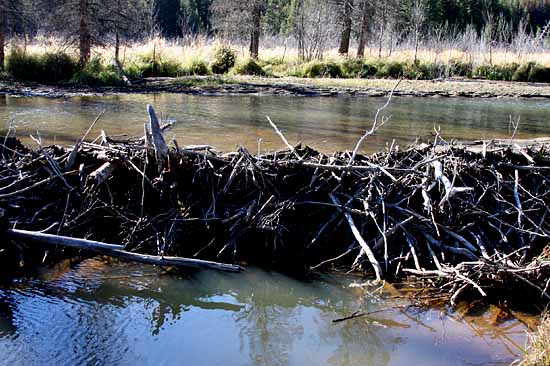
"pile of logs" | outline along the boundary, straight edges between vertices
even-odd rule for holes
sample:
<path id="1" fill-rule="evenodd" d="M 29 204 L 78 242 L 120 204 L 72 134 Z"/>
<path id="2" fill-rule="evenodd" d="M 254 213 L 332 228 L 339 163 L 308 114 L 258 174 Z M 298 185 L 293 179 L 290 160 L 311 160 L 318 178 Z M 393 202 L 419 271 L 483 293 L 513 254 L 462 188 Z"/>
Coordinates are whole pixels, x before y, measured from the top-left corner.
<path id="1" fill-rule="evenodd" d="M 104 134 L 87 143 L 87 133 L 71 148 L 56 146 L 44 147 L 38 137 L 39 150 L 29 150 L 12 137 L 6 137 L 0 146 L 0 261 L 20 261 L 30 251 L 55 254 L 72 247 L 142 262 L 170 266 L 186 266 L 233 271 L 243 270 L 239 264 L 252 263 L 283 268 L 361 270 L 372 275 L 375 280 L 400 280 L 413 276 L 448 293 L 452 302 L 464 294 L 486 296 L 504 293 L 512 289 L 547 302 L 550 298 L 550 177 L 550 154 L 542 143 L 525 144 L 515 140 L 482 142 L 468 146 L 446 142 L 437 132 L 431 144 L 419 144 L 403 150 L 391 145 L 385 151 L 369 156 L 359 154 L 360 146 L 377 126 L 366 132 L 354 151 L 326 155 L 307 147 L 292 146 L 273 122 L 269 121 L 286 146 L 285 150 L 265 154 L 253 153 L 242 147 L 237 152 L 222 154 L 210 146 L 181 146 L 175 140 L 168 146 L 153 108 L 148 106 L 150 121 L 144 127 L 144 137 L 120 140 Z"/>

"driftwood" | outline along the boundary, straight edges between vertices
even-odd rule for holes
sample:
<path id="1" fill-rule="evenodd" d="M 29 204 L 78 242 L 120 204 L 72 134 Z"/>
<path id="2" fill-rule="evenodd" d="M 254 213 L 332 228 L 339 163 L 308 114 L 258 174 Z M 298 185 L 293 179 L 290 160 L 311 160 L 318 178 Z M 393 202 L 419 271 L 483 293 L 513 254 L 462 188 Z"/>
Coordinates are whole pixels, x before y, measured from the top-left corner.
<path id="1" fill-rule="evenodd" d="M 400 280 L 415 277 L 445 293 L 453 303 L 463 296 L 528 296 L 542 302 L 550 301 L 550 155 L 547 140 L 525 141 L 515 140 L 487 141 L 465 145 L 443 140 L 437 131 L 431 143 L 418 144 L 404 149 L 393 146 L 372 156 L 361 155 L 358 148 L 384 120 L 378 118 L 353 151 L 324 154 L 307 147 L 292 145 L 273 121 L 269 122 L 288 149 L 262 154 L 252 154 L 244 148 L 223 155 L 210 146 L 167 146 L 156 114 L 151 106 L 148 110 L 150 124 L 144 128 L 144 137 L 115 140 L 105 133 L 92 142 L 84 141 L 68 149 L 59 146 L 43 147 L 38 151 L 29 150 L 13 138 L 5 138 L 0 157 L 0 232 L 0 260 L 18 263 L 19 254 L 12 244 L 12 231 L 1 232 L 8 227 L 72 238 L 88 238 L 93 241 L 121 243 L 125 249 L 109 249 L 112 253 L 129 259 L 169 266 L 174 257 L 181 257 L 191 265 L 197 260 L 236 264 L 243 262 L 267 264 L 284 268 L 362 270 L 380 280 Z"/>
<path id="2" fill-rule="evenodd" d="M 230 272 L 240 272 L 244 270 L 241 266 L 187 258 L 155 256 L 129 252 L 124 250 L 124 246 L 104 243 L 95 241 L 67 237 L 36 232 L 13 229 L 7 229 L 6 234 L 13 239 L 18 240 L 33 241 L 49 245 L 69 247 L 97 252 L 97 253 L 114 257 L 152 265 L 208 269 Z"/>

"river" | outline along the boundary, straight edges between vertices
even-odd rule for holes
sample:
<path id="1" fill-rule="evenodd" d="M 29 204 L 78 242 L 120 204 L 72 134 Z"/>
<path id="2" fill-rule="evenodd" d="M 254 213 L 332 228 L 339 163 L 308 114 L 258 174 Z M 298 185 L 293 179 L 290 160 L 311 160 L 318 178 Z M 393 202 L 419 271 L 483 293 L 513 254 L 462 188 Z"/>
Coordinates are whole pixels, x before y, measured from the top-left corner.
<path id="1" fill-rule="evenodd" d="M 19 278 L 0 279 L 0 365 L 397 365 L 505 365 L 520 357 L 527 338 L 525 322 L 506 316 L 494 307 L 462 306 L 452 311 L 446 307 L 423 309 L 412 306 L 414 302 L 402 299 L 388 286 L 380 291 L 360 285 L 365 281 L 358 277 L 316 274 L 303 279 L 250 267 L 244 274 L 223 274 L 207 271 L 184 274 L 168 274 L 156 268 L 128 263 L 113 263 L 93 258 L 73 263 L 68 261 Z M 210 144 L 225 152 L 242 145 L 256 152 L 284 147 L 265 119 L 269 115 L 293 144 L 299 141 L 326 152 L 351 148 L 372 121 L 377 109 L 386 101 L 382 98 L 325 98 L 234 96 L 212 97 L 175 94 L 50 98 L 0 96 L 0 114 L 4 133 L 10 125 L 25 142 L 33 143 L 27 136 L 40 134 L 46 143 L 69 144 L 82 135 L 100 112 L 106 111 L 91 135 L 98 135 L 102 129 L 110 136 L 139 136 L 147 119 L 145 107 L 148 102 L 167 120 L 175 123 L 166 136 L 177 138 L 180 145 Z M 393 143 L 404 146 L 418 139 L 429 139 L 435 128 L 441 127 L 444 138 L 466 140 L 510 136 L 510 120 L 520 121 L 517 137 L 526 138 L 550 135 L 550 104 L 545 100 L 412 98 L 395 98 L 383 115 L 389 120 L 365 145 L 365 151 L 373 152 Z M 366 316 L 337 323 L 332 320 L 348 316 L 357 311 L 370 313 Z"/>
<path id="2" fill-rule="evenodd" d="M 351 150 L 357 140 L 371 125 L 377 109 L 385 103 L 385 98 L 323 98 L 268 96 L 194 96 L 179 94 L 151 94 L 96 97 L 53 98 L 0 96 L 0 118 L 5 129 L 9 120 L 20 137 L 29 141 L 26 137 L 39 131 L 45 142 L 69 144 L 84 133 L 100 111 L 106 111 L 91 135 L 98 135 L 102 129 L 110 136 L 126 134 L 132 136 L 143 135 L 143 125 L 148 119 L 145 107 L 147 103 L 154 105 L 158 113 L 176 125 L 166 134 L 170 140 L 175 137 L 181 145 L 210 144 L 222 151 L 234 151 L 240 144 L 257 152 L 259 139 L 261 151 L 284 147 L 266 120 L 267 115 L 277 124 L 291 143 L 302 142 L 322 151 Z M 510 120 L 520 120 L 517 138 L 527 138 L 550 135 L 550 103 L 545 100 L 440 98 L 394 98 L 384 115 L 388 120 L 375 135 L 370 137 L 364 148 L 367 152 L 377 151 L 393 141 L 404 147 L 418 139 L 427 139 L 440 126 L 443 138 L 467 140 L 510 136 Z"/>

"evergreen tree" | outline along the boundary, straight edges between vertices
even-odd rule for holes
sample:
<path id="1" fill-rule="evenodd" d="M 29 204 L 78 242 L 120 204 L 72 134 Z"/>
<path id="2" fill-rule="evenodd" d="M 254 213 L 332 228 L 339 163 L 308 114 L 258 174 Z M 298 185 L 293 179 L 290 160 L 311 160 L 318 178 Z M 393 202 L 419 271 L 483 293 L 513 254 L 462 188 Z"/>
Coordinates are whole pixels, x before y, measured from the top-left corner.
<path id="1" fill-rule="evenodd" d="M 181 35 L 181 28 L 179 23 L 181 12 L 181 5 L 180 0 L 155 0 L 154 6 L 155 16 L 155 23 L 162 35 L 167 38 L 173 38 Z"/>

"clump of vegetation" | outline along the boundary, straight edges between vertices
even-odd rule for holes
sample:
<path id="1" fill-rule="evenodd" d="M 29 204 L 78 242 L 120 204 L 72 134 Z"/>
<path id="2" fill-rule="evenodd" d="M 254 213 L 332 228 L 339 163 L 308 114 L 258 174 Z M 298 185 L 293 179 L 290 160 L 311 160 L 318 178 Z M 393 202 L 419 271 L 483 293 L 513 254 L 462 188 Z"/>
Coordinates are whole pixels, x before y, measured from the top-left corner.
<path id="1" fill-rule="evenodd" d="M 374 64 L 364 63 L 362 66 L 358 76 L 361 78 L 367 78 L 374 77 L 378 72 L 378 66 Z"/>
<path id="2" fill-rule="evenodd" d="M 350 78 L 355 78 L 360 76 L 364 65 L 363 61 L 359 59 L 355 59 L 347 58 L 341 64 L 341 68 L 344 76 Z"/>
<path id="3" fill-rule="evenodd" d="M 472 77 L 473 71 L 473 66 L 471 62 L 466 62 L 459 60 L 453 59 L 448 62 L 447 68 L 447 76 L 468 77 L 466 78 Z"/>
<path id="4" fill-rule="evenodd" d="M 208 66 L 204 61 L 196 59 L 194 59 L 191 64 L 189 68 L 189 74 L 193 75 L 197 75 L 201 76 L 209 74 L 209 70 Z"/>
<path id="5" fill-rule="evenodd" d="M 435 63 L 422 63 L 418 62 L 416 63 L 407 64 L 403 66 L 403 77 L 408 79 L 419 80 L 429 80 L 439 78 L 444 76 L 446 67 L 443 65 Z"/>
<path id="6" fill-rule="evenodd" d="M 72 57 L 67 54 L 62 52 L 56 53 L 47 52 L 41 55 L 29 54 L 18 48 L 13 48 L 8 55 L 6 65 L 6 71 L 12 75 L 15 79 L 34 81 L 46 83 L 56 83 L 70 80 L 77 69 L 77 63 Z"/>
<path id="7" fill-rule="evenodd" d="M 531 67 L 530 73 L 529 71 L 528 81 L 535 82 L 542 82 L 546 83 L 550 82 L 550 68 L 537 64 L 536 64 Z"/>
<path id="8" fill-rule="evenodd" d="M 245 61 L 245 62 L 237 64 L 235 68 L 235 73 L 238 74 L 243 75 L 266 76 L 267 74 L 266 72 L 259 63 L 252 59 L 249 59 Z"/>
<path id="9" fill-rule="evenodd" d="M 498 80 L 511 81 L 520 66 L 518 64 L 512 63 L 513 64 L 493 65 L 481 65 L 475 68 L 472 73 L 472 76 L 486 79 L 491 80 Z"/>
<path id="10" fill-rule="evenodd" d="M 529 62 L 529 63 L 519 66 L 513 75 L 512 80 L 515 81 L 540 82 L 550 82 L 550 68 L 533 62 Z"/>
<path id="11" fill-rule="evenodd" d="M 525 359 L 520 364 L 520 366 L 550 366 L 550 313 L 546 313 L 542 318 L 542 320 L 536 332 L 530 335 L 529 344 L 527 348 Z"/>
<path id="12" fill-rule="evenodd" d="M 340 65 L 334 62 L 328 62 L 312 61 L 304 66 L 303 75 L 304 77 L 315 78 L 342 78 L 344 75 L 343 71 Z"/>
<path id="13" fill-rule="evenodd" d="M 141 77 L 176 77 L 185 74 L 184 70 L 182 68 L 177 62 L 167 59 L 162 59 L 162 57 L 158 55 L 154 57 L 151 55 L 142 55 L 141 59 L 138 63 L 141 69 L 140 71 Z"/>
<path id="14" fill-rule="evenodd" d="M 384 64 L 379 68 L 375 76 L 377 77 L 386 78 L 399 78 L 403 76 L 405 65 L 404 63 L 399 62 L 395 61 L 391 61 Z"/>
<path id="15" fill-rule="evenodd" d="M 236 62 L 236 55 L 234 51 L 229 47 L 223 46 L 219 46 L 216 50 L 213 57 L 213 61 L 211 65 L 212 72 L 216 74 L 223 74 L 227 73 L 230 69 L 234 67 Z"/>
<path id="16" fill-rule="evenodd" d="M 87 63 L 87 64 L 83 69 L 76 72 L 71 79 L 71 83 L 95 86 L 104 85 L 124 85 L 123 81 L 119 73 L 115 70 L 113 66 L 104 66 L 100 58 L 99 57 L 95 57 Z"/>

